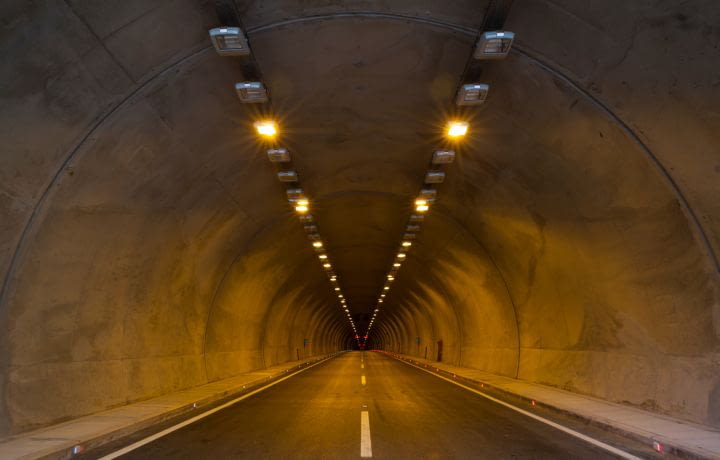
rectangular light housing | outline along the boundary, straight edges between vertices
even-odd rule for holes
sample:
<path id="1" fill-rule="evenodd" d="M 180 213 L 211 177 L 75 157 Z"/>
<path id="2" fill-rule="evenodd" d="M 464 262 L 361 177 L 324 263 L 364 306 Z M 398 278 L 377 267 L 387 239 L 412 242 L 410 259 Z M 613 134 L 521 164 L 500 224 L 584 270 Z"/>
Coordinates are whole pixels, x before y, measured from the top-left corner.
<path id="1" fill-rule="evenodd" d="M 407 225 L 406 228 L 406 232 L 419 232 L 420 230 L 420 226 L 418 225 Z"/>
<path id="2" fill-rule="evenodd" d="M 479 105 L 484 103 L 489 93 L 489 85 L 485 84 L 464 84 L 459 87 L 456 100 L 456 104 L 462 106 Z"/>
<path id="3" fill-rule="evenodd" d="M 453 162 L 455 158 L 455 152 L 452 150 L 438 150 L 433 153 L 432 164 L 448 164 Z"/>
<path id="4" fill-rule="evenodd" d="M 293 171 L 281 171 L 277 173 L 278 179 L 282 182 L 297 182 L 298 178 L 297 172 Z"/>
<path id="5" fill-rule="evenodd" d="M 307 214 L 299 216 L 301 222 L 305 223 L 309 223 L 313 222 L 313 216 L 310 214 Z"/>
<path id="6" fill-rule="evenodd" d="M 419 214 L 412 214 L 410 217 L 410 222 L 419 222 L 423 221 L 424 217 L 423 215 Z"/>
<path id="7" fill-rule="evenodd" d="M 283 148 L 274 148 L 269 150 L 268 148 L 267 153 L 269 161 L 276 163 L 290 162 L 290 155 L 287 149 Z"/>
<path id="8" fill-rule="evenodd" d="M 412 240 L 416 238 L 416 234 L 414 233 L 406 233 L 403 235 L 403 239 L 406 240 Z"/>
<path id="9" fill-rule="evenodd" d="M 434 189 L 423 189 L 420 191 L 419 198 L 420 200 L 424 200 L 427 202 L 434 202 L 437 196 L 437 191 Z"/>
<path id="10" fill-rule="evenodd" d="M 514 41 L 514 33 L 506 31 L 493 31 L 491 32 L 484 32 L 480 37 L 475 49 L 474 56 L 477 59 L 504 59 L 508 54 Z"/>
<path id="11" fill-rule="evenodd" d="M 246 37 L 240 28 L 236 27 L 221 27 L 212 29 L 208 32 L 217 53 L 224 56 L 248 56 L 250 52 Z"/>
<path id="12" fill-rule="evenodd" d="M 303 190 L 300 188 L 288 188 L 286 192 L 289 201 L 293 202 L 299 200 L 303 195 Z"/>
<path id="13" fill-rule="evenodd" d="M 428 171 L 426 174 L 425 179 L 425 183 L 430 184 L 442 183 L 444 181 L 445 177 L 445 173 L 441 171 Z"/>
<path id="14" fill-rule="evenodd" d="M 310 234 L 314 234 L 317 233 L 317 228 L 315 225 L 309 224 L 305 224 L 304 227 L 305 231 Z"/>
<path id="15" fill-rule="evenodd" d="M 268 94 L 266 89 L 262 82 L 240 82 L 235 85 L 236 92 L 242 103 L 263 103 L 268 102 Z"/>

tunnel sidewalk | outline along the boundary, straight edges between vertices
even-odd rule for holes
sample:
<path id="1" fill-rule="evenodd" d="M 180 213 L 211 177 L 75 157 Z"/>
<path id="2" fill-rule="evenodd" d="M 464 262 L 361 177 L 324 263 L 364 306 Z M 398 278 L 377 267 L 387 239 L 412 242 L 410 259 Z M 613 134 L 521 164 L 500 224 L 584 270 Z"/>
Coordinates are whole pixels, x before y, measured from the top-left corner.
<path id="1" fill-rule="evenodd" d="M 48 427 L 0 440 L 0 459 L 52 459 L 69 458 L 86 450 L 99 447 L 161 423 L 196 415 L 221 403 L 242 395 L 300 369 L 334 356 L 339 353 L 335 353 L 330 355 L 292 362 L 244 374 L 109 410 L 86 416 Z"/>
<path id="2" fill-rule="evenodd" d="M 673 454 L 687 458 L 720 459 L 720 430 L 675 419 L 669 417 L 543 385 L 530 383 L 477 370 L 440 363 L 405 355 L 383 352 L 398 359 L 415 364 L 432 372 L 476 387 L 488 386 L 512 397 L 519 398 L 530 403 L 534 402 L 551 410 L 578 418 L 586 422 L 650 445 L 656 450 Z"/>

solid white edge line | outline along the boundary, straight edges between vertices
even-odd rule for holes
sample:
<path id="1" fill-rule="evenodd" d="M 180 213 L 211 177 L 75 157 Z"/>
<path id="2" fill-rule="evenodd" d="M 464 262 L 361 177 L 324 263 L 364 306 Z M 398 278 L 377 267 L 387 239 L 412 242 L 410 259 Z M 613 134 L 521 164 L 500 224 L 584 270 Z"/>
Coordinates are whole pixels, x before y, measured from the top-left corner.
<path id="1" fill-rule="evenodd" d="M 372 457 L 372 451 L 370 430 L 369 419 L 369 415 L 368 411 L 361 411 L 361 441 L 360 456 L 364 458 L 368 458 Z"/>
<path id="2" fill-rule="evenodd" d="M 494 402 L 559 430 L 584 441 L 590 444 L 603 449 L 625 459 L 632 460 L 642 460 L 642 459 L 629 453 L 603 442 L 576 431 L 510 404 L 448 378 L 398 358 L 393 358 L 408 365 L 428 373 L 434 376 L 456 385 Z"/>
<path id="3" fill-rule="evenodd" d="M 320 361 L 291 374 L 241 396 L 228 402 L 200 414 L 134 443 L 100 458 L 100 460 L 112 460 L 154 441 L 184 427 L 235 404 L 275 385 L 281 382 L 297 375 L 332 358 L 337 355 L 333 355 Z"/>

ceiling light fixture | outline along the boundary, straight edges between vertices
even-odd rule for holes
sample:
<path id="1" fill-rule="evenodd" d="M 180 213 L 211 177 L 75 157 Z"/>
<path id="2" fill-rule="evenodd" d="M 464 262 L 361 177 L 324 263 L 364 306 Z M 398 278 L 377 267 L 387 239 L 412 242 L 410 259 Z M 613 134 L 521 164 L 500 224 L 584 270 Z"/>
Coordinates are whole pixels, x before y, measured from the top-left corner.
<path id="1" fill-rule="evenodd" d="M 209 30 L 209 34 L 214 47 L 219 55 L 228 56 L 246 56 L 250 54 L 250 49 L 245 36 L 241 29 L 237 27 L 221 27 Z"/>
<path id="2" fill-rule="evenodd" d="M 456 154 L 453 150 L 438 150 L 433 153 L 432 161 L 431 159 L 432 164 L 448 164 L 453 162 L 455 158 Z"/>
<path id="3" fill-rule="evenodd" d="M 445 177 L 445 173 L 441 171 L 428 171 L 426 174 L 425 179 L 425 183 L 428 184 L 442 183 L 444 181 Z"/>
<path id="4" fill-rule="evenodd" d="M 513 32 L 503 31 L 489 31 L 483 33 L 477 42 L 474 54 L 474 58 L 479 59 L 503 59 L 508 55 L 514 41 L 515 34 Z"/>
<path id="5" fill-rule="evenodd" d="M 276 163 L 283 163 L 290 162 L 290 154 L 288 150 L 284 148 L 273 148 L 267 150 L 267 154 L 269 161 Z"/>
<path id="6" fill-rule="evenodd" d="M 272 138 L 276 136 L 278 132 L 277 126 L 275 122 L 270 120 L 266 120 L 264 121 L 259 121 L 254 123 L 255 128 L 258 134 L 264 137 L 268 138 Z"/>
<path id="7" fill-rule="evenodd" d="M 462 137 L 466 135 L 468 131 L 468 126 L 469 126 L 467 122 L 459 121 L 452 121 L 448 123 L 447 130 L 447 136 L 451 138 L 457 139 Z"/>
<path id="8" fill-rule="evenodd" d="M 236 93 L 242 103 L 265 103 L 269 100 L 267 91 L 262 82 L 240 82 L 235 85 Z"/>
<path id="9" fill-rule="evenodd" d="M 297 182 L 298 180 L 298 176 L 296 172 L 294 171 L 281 171 L 277 173 L 278 179 L 282 182 Z"/>
<path id="10" fill-rule="evenodd" d="M 489 93 L 489 85 L 478 83 L 466 84 L 460 86 L 457 93 L 456 104 L 460 106 L 480 105 L 484 103 Z"/>

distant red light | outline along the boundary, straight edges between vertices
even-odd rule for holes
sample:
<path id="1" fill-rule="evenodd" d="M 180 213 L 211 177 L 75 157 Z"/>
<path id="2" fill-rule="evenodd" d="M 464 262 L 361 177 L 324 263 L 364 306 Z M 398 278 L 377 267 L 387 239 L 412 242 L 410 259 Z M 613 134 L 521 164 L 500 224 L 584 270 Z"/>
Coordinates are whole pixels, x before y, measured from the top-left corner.
<path id="1" fill-rule="evenodd" d="M 665 448 L 664 445 L 657 441 L 654 441 L 653 444 L 653 449 L 660 453 L 664 453 L 665 452 Z"/>

